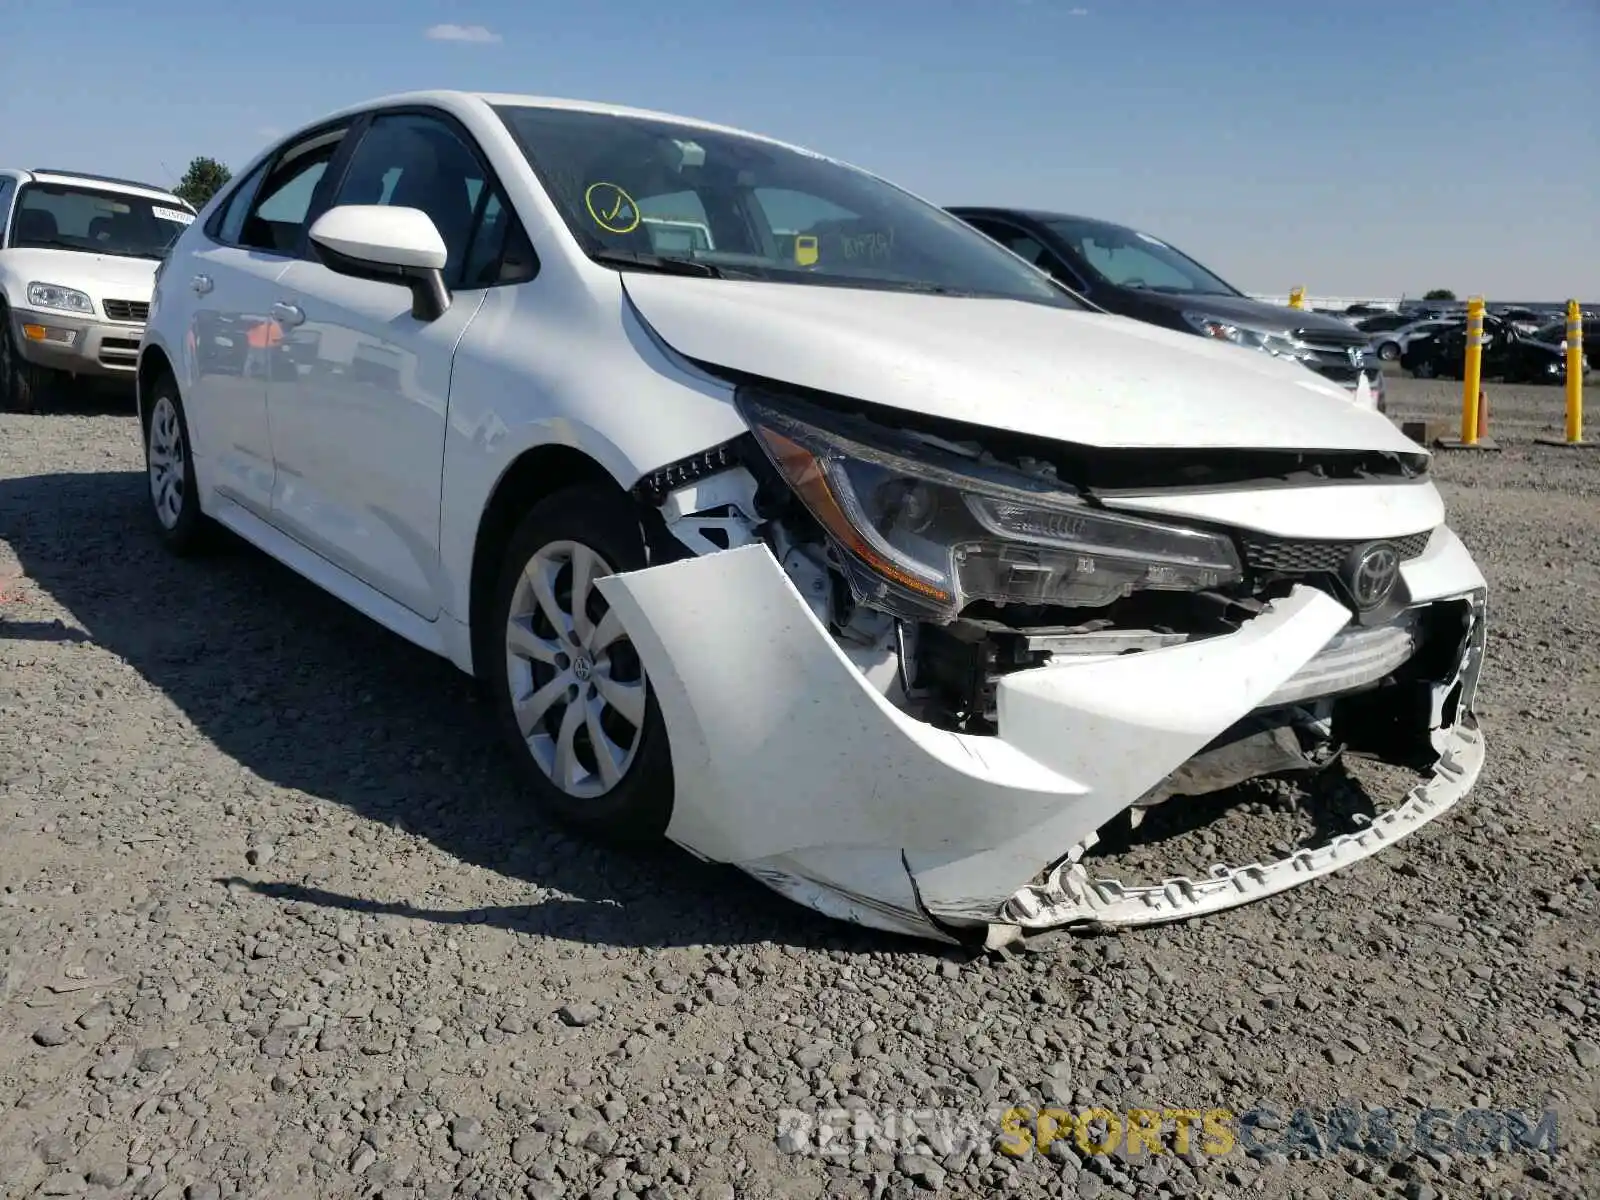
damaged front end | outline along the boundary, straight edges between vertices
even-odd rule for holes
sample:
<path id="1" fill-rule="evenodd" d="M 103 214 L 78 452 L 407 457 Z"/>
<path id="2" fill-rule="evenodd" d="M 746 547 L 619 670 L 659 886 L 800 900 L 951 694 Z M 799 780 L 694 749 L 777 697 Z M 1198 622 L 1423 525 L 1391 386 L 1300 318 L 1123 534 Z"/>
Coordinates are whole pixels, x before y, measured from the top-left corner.
<path id="1" fill-rule="evenodd" d="M 1223 909 L 1283 890 L 1372 854 L 1445 811 L 1473 786 L 1484 757 L 1471 707 L 1484 649 L 1485 582 L 1443 517 L 1423 456 L 1084 452 L 768 392 L 746 385 L 739 396 L 753 435 L 645 480 L 639 489 L 685 548 L 685 558 L 600 581 L 649 671 L 672 745 L 677 801 L 667 835 L 697 855 L 738 866 L 782 893 L 830 915 L 875 927 L 997 947 L 1064 929 L 1152 924 Z M 1213 866 L 1208 873 L 1138 883 L 1097 877 L 1089 851 L 1151 810 L 1267 777 L 1316 774 L 1356 752 L 1424 772 L 1400 801 L 1357 827 L 1272 861 Z M 1320 526 L 1311 539 L 1271 527 L 1300 520 Z M 1350 536 L 1326 537 L 1330 504 Z"/>

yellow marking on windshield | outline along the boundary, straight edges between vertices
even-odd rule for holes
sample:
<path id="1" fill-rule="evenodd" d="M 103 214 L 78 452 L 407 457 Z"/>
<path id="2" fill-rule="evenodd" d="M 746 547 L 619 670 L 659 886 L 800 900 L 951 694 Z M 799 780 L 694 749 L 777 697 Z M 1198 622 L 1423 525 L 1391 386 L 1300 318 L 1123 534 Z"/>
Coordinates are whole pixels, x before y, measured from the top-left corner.
<path id="1" fill-rule="evenodd" d="M 590 185 L 585 193 L 586 207 L 592 219 L 605 230 L 619 235 L 633 232 L 641 223 L 641 216 L 636 202 L 621 186 L 609 182 L 600 181 Z"/>
<path id="2" fill-rule="evenodd" d="M 795 259 L 798 265 L 803 266 L 815 265 L 819 257 L 818 240 L 816 236 L 808 235 L 798 235 L 795 239 Z"/>

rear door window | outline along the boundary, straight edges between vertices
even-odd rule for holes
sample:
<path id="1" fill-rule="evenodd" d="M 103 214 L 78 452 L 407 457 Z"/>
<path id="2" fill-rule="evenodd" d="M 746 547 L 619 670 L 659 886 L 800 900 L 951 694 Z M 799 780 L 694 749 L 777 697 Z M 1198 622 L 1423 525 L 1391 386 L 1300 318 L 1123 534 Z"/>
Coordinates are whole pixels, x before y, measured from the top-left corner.
<path id="1" fill-rule="evenodd" d="M 297 254 L 302 242 L 307 218 L 321 180 L 344 138 L 343 128 L 318 133 L 290 147 L 278 156 L 244 216 L 237 243 L 244 247 L 285 255 Z"/>

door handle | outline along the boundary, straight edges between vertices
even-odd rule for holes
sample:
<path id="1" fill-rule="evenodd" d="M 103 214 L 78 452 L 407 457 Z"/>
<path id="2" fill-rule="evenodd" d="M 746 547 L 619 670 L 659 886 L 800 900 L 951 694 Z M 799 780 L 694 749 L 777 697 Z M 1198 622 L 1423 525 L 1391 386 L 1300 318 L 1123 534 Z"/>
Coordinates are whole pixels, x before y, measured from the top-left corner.
<path id="1" fill-rule="evenodd" d="M 302 309 L 295 305 L 282 302 L 277 302 L 272 305 L 272 315 L 279 324 L 288 327 L 298 326 L 304 322 L 305 315 Z"/>
<path id="2" fill-rule="evenodd" d="M 210 277 L 204 274 L 198 274 L 193 277 L 191 281 L 191 288 L 198 294 L 202 295 L 210 292 L 213 287 L 213 283 Z"/>

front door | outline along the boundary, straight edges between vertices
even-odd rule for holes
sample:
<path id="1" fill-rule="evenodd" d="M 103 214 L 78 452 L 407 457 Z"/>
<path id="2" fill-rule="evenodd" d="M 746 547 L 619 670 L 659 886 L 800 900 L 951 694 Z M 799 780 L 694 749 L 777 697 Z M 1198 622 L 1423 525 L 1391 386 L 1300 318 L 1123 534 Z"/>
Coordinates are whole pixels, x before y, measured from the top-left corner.
<path id="1" fill-rule="evenodd" d="M 332 205 L 385 204 L 421 209 L 435 222 L 450 253 L 444 275 L 454 301 L 439 319 L 424 322 L 411 316 L 411 295 L 404 287 L 336 274 L 310 256 L 295 263 L 279 282 L 279 310 L 294 371 L 270 386 L 268 400 L 277 473 L 272 521 L 317 553 L 426 619 L 435 619 L 441 607 L 438 545 L 442 464 L 452 364 L 456 347 L 486 293 L 459 286 L 488 172 L 461 133 L 437 116 L 415 112 L 378 114 L 357 145 Z"/>

